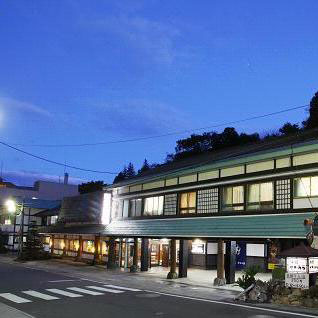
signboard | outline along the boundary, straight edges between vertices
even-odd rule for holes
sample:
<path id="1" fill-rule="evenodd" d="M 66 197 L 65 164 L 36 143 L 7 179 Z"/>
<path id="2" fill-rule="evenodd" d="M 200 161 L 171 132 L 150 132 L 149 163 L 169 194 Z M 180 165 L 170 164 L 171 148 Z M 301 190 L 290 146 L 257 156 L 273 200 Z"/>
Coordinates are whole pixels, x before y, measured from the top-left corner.
<path id="1" fill-rule="evenodd" d="M 246 264 L 246 243 L 244 242 L 238 242 L 236 245 L 236 269 L 240 270 L 241 269 L 245 268 Z"/>
<path id="2" fill-rule="evenodd" d="M 309 289 L 309 274 L 291 273 L 286 273 L 285 276 L 285 286 L 288 287 L 294 288 Z"/>
<path id="3" fill-rule="evenodd" d="M 199 240 L 195 240 L 192 244 L 192 246 L 191 253 L 194 254 L 205 254 L 205 243 Z"/>
<path id="4" fill-rule="evenodd" d="M 268 269 L 271 270 L 275 269 L 278 265 L 279 264 L 272 263 L 268 263 Z"/>
<path id="5" fill-rule="evenodd" d="M 318 273 L 318 257 L 310 257 L 309 260 L 309 273 Z"/>
<path id="6" fill-rule="evenodd" d="M 286 262 L 286 266 L 288 274 L 289 273 L 308 273 L 307 258 L 293 257 L 287 257 Z"/>

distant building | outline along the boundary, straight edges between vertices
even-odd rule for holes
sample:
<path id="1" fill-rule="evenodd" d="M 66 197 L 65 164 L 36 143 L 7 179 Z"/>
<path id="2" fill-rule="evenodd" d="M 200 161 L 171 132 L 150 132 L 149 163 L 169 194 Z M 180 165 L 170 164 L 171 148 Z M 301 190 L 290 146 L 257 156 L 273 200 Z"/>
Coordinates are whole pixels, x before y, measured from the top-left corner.
<path id="1" fill-rule="evenodd" d="M 70 197 L 75 196 L 79 194 L 77 185 L 68 184 L 68 174 L 65 174 L 64 181 L 63 183 L 52 182 L 48 181 L 36 181 L 33 187 L 18 186 L 12 183 L 0 181 L 0 230 L 5 239 L 7 247 L 12 250 L 16 250 L 19 243 L 19 234 L 21 230 L 21 223 L 23 223 L 23 228 L 24 236 L 26 232 L 27 234 L 29 222 L 34 221 L 39 225 L 41 225 L 41 218 L 35 216 L 35 214 L 45 210 L 60 209 L 61 201 L 65 196 Z M 17 202 L 24 205 L 24 216 L 23 221 L 21 214 L 20 216 L 7 212 L 6 203 L 10 198 Z M 57 217 L 50 217 L 50 224 L 55 223 Z"/>

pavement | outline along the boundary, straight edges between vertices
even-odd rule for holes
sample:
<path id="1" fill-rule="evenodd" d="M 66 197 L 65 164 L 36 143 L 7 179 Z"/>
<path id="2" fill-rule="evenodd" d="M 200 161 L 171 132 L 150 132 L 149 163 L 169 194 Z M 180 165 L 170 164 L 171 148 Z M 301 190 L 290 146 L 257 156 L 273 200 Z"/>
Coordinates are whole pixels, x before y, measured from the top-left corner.
<path id="1" fill-rule="evenodd" d="M 129 273 L 117 270 L 108 272 L 104 267 L 96 266 L 91 266 L 64 260 L 53 260 L 37 262 L 17 263 L 9 256 L 0 256 L 0 318 L 22 317 L 47 318 L 64 318 L 68 317 L 85 318 L 91 318 L 107 316 L 114 318 L 133 317 L 143 318 L 156 317 L 222 317 L 249 317 L 318 317 L 318 311 L 272 305 L 265 305 L 259 306 L 243 303 L 237 303 L 232 300 L 239 291 L 214 288 L 194 284 L 190 281 L 184 282 L 167 280 L 153 275 Z"/>

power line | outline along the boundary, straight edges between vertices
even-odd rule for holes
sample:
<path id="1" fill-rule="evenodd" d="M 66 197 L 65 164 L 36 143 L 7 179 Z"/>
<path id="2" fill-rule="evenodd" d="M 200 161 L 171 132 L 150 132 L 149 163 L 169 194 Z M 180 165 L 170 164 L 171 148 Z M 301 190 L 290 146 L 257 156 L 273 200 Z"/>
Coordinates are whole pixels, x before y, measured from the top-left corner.
<path id="1" fill-rule="evenodd" d="M 54 148 L 63 147 L 78 147 L 93 146 L 115 144 L 133 142 L 153 139 L 165 137 L 175 135 L 194 132 L 224 126 L 236 124 L 253 120 L 267 117 L 280 114 L 291 111 L 308 107 L 309 104 L 305 105 L 289 108 L 283 110 L 265 114 L 256 116 L 249 117 L 247 118 L 223 123 L 209 126 L 197 128 L 180 131 L 177 131 L 164 134 L 150 136 L 144 137 L 139 137 L 128 139 L 124 139 L 111 141 L 91 143 L 73 144 L 11 144 L 15 146 L 32 147 L 50 147 Z"/>
<path id="2" fill-rule="evenodd" d="M 115 175 L 119 173 L 117 172 L 102 171 L 87 169 L 78 167 L 70 165 L 68 165 L 64 163 L 57 162 L 43 157 L 30 153 L 15 147 L 4 142 L 0 141 L 0 144 L 4 146 L 12 149 L 24 154 L 43 161 L 60 166 L 61 166 L 77 170 L 88 172 L 98 173 L 105 174 L 110 174 Z"/>

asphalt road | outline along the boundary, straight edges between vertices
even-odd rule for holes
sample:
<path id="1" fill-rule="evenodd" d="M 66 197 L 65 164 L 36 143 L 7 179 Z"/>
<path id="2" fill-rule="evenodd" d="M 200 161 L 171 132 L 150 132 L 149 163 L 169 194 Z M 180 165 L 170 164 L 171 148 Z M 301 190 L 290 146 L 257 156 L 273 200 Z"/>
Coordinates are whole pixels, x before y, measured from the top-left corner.
<path id="1" fill-rule="evenodd" d="M 247 306 L 234 304 L 228 304 L 219 300 L 207 300 L 197 299 L 196 291 L 192 291 L 192 296 L 186 296 L 158 291 L 148 291 L 142 283 L 139 289 L 136 284 L 129 286 L 126 281 L 114 280 L 106 284 L 41 270 L 37 269 L 32 269 L 22 265 L 0 263 L 0 302 L 26 313 L 37 318 L 99 318 L 103 317 L 122 318 L 177 317 L 187 318 L 216 317 L 224 318 L 231 317 L 252 318 L 291 317 L 295 315 L 273 311 L 265 311 Z"/>

